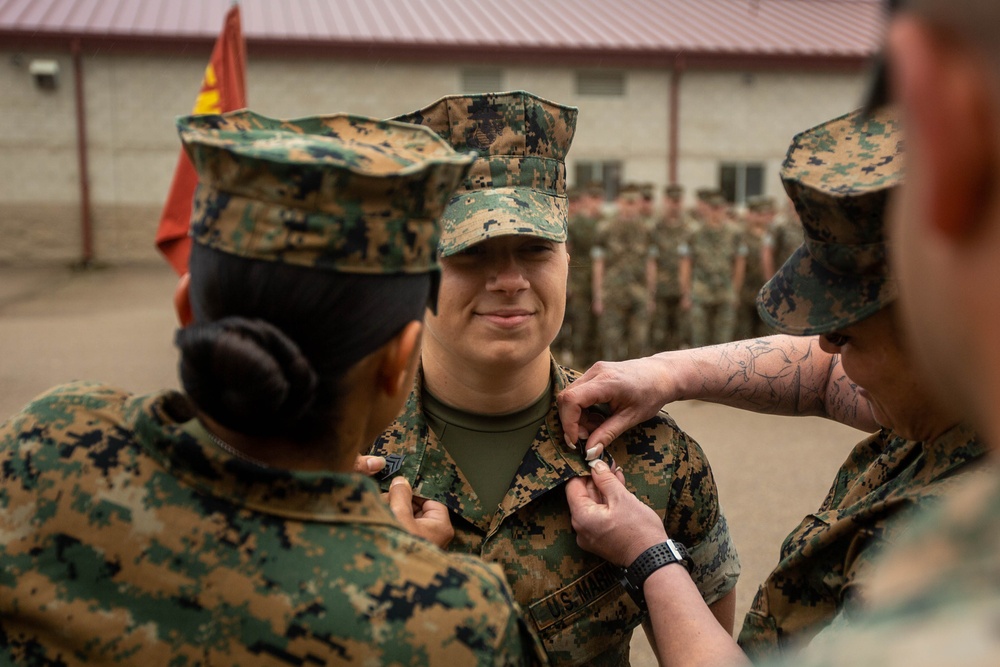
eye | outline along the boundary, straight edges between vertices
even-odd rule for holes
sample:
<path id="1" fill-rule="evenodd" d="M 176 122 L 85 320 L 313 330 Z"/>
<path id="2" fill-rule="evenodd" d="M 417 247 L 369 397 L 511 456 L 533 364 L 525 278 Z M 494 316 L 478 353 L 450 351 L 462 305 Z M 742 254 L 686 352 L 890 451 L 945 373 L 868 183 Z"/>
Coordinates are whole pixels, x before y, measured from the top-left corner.
<path id="1" fill-rule="evenodd" d="M 480 243 L 470 246 L 463 249 L 454 255 L 454 257 L 477 257 L 483 255 L 485 251 Z"/>
<path id="2" fill-rule="evenodd" d="M 541 255 L 553 252 L 554 250 L 554 243 L 542 240 L 537 240 L 525 244 L 521 247 L 521 251 L 530 255 Z"/>
<path id="3" fill-rule="evenodd" d="M 824 334 L 824 339 L 831 345 L 835 347 L 842 347 L 850 341 L 850 337 L 841 333 L 833 332 L 834 333 Z"/>

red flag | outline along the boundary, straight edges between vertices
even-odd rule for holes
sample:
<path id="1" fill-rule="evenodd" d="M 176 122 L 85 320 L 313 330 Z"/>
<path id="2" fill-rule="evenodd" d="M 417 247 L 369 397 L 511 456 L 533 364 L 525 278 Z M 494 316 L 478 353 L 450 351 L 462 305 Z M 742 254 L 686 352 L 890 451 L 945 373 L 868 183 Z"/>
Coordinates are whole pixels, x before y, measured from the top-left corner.
<path id="1" fill-rule="evenodd" d="M 241 26 L 239 6 L 234 4 L 227 13 L 222 31 L 214 46 L 210 61 L 206 68 L 201 88 L 193 109 L 194 114 L 222 113 L 246 107 L 246 52 Z M 191 243 L 188 233 L 194 193 L 197 182 L 197 175 L 186 153 L 181 150 L 168 196 L 162 212 L 156 236 L 156 246 L 179 275 L 187 272 Z"/>

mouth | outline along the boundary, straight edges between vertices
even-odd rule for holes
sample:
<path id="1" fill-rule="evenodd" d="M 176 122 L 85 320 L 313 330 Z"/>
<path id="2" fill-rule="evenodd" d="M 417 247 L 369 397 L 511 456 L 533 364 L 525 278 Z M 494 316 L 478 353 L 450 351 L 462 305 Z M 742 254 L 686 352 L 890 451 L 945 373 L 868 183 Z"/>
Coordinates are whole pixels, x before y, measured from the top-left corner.
<path id="1" fill-rule="evenodd" d="M 533 316 L 532 312 L 521 309 L 502 309 L 479 313 L 479 316 L 494 325 L 501 328 L 514 328 L 525 323 Z"/>

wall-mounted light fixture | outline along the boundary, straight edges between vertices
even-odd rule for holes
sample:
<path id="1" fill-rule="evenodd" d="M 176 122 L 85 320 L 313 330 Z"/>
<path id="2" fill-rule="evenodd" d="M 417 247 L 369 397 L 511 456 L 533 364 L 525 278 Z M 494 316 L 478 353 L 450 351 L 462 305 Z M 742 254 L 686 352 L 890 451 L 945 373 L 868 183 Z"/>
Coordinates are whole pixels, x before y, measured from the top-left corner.
<path id="1" fill-rule="evenodd" d="M 58 82 L 59 64 L 57 60 L 39 59 L 32 59 L 29 64 L 29 72 L 33 78 L 36 86 L 41 89 L 46 90 L 52 90 L 56 89 Z"/>

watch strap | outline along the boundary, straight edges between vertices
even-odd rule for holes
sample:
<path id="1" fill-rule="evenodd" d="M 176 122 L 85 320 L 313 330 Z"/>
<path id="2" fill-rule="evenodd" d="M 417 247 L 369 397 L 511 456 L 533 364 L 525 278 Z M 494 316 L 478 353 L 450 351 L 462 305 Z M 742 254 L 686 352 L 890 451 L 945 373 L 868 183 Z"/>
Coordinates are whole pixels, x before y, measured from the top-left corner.
<path id="1" fill-rule="evenodd" d="M 637 557 L 631 565 L 622 569 L 621 578 L 622 585 L 641 609 L 645 610 L 646 606 L 643 591 L 644 582 L 654 572 L 661 568 L 674 563 L 679 563 L 690 571 L 690 559 L 687 551 L 682 543 L 669 539 L 664 542 L 650 547 Z"/>

